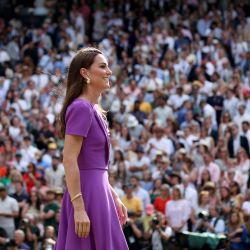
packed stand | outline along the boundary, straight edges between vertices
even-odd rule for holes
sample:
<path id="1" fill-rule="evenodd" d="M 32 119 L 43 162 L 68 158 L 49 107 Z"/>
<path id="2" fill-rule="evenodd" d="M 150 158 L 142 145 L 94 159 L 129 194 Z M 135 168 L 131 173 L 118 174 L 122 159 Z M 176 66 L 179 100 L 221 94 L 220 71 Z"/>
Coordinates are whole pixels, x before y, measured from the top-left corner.
<path id="1" fill-rule="evenodd" d="M 89 46 L 99 47 L 107 57 L 113 74 L 110 80 L 111 89 L 103 94 L 100 103 L 103 109 L 108 111 L 107 116 L 111 144 L 109 174 L 110 182 L 128 210 L 129 219 L 123 230 L 131 250 L 154 250 L 195 248 L 244 250 L 250 248 L 250 45 L 250 6 L 248 1 L 199 1 L 195 0 L 177 1 L 86 1 L 82 0 L 61 1 L 49 0 L 9 1 L 1 0 L 0 5 L 0 249 L 54 249 L 60 215 L 60 208 L 65 186 L 65 176 L 62 161 L 63 140 L 58 137 L 57 116 L 61 109 L 68 64 L 77 49 Z"/>

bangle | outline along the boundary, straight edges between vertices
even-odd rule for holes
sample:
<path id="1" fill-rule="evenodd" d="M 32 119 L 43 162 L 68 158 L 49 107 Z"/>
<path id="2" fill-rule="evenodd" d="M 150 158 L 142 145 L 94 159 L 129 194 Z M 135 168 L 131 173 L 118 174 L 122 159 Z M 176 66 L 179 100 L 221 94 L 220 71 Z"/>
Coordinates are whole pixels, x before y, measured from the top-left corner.
<path id="1" fill-rule="evenodd" d="M 82 194 L 81 192 L 77 194 L 71 199 L 71 202 L 73 202 L 73 201 L 83 195 Z"/>

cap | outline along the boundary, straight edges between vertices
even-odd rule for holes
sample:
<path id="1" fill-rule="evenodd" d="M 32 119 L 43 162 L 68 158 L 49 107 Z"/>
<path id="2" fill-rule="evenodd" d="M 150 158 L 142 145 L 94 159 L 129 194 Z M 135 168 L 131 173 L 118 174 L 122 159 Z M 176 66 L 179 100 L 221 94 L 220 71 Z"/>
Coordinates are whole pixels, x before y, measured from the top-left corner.
<path id="1" fill-rule="evenodd" d="M 56 191 L 57 190 L 50 188 L 46 191 L 47 195 L 49 193 L 54 193 L 55 195 Z"/>
<path id="2" fill-rule="evenodd" d="M 145 210 L 147 215 L 152 215 L 154 212 L 154 208 L 152 204 L 147 204 Z"/>
<path id="3" fill-rule="evenodd" d="M 137 118 L 136 120 L 136 116 L 135 118 L 132 114 L 130 117 L 129 115 L 127 122 L 127 126 L 128 128 L 135 127 L 139 124 Z"/>
<path id="4" fill-rule="evenodd" d="M 48 144 L 48 149 L 57 149 L 57 144 L 53 142 Z"/>
<path id="5" fill-rule="evenodd" d="M 177 151 L 181 154 L 187 154 L 187 152 L 185 148 L 181 148 Z"/>
<path id="6" fill-rule="evenodd" d="M 206 182 L 203 188 L 204 189 L 215 189 L 215 184 L 213 182 L 209 181 L 207 182 Z"/>
<path id="7" fill-rule="evenodd" d="M 56 194 L 59 195 L 63 195 L 64 193 L 64 192 L 62 188 L 57 188 L 55 191 Z"/>
<path id="8" fill-rule="evenodd" d="M 17 151 L 15 155 L 17 158 L 18 156 L 21 157 L 22 155 L 23 154 L 19 151 Z"/>
<path id="9" fill-rule="evenodd" d="M 161 162 L 164 163 L 169 163 L 169 159 L 167 157 L 163 156 Z"/>
<path id="10" fill-rule="evenodd" d="M 128 183 L 124 185 L 124 189 L 125 188 L 133 189 L 133 185 L 130 183 Z"/>
<path id="11" fill-rule="evenodd" d="M 170 177 L 178 177 L 180 181 L 181 179 L 181 177 L 179 173 L 174 171 L 174 173 L 173 171 L 170 175 Z"/>
<path id="12" fill-rule="evenodd" d="M 199 88 L 203 86 L 201 82 L 197 80 L 195 80 L 195 82 L 194 80 L 192 84 L 194 87 L 198 87 Z"/>
<path id="13" fill-rule="evenodd" d="M 26 137 L 25 135 L 23 139 L 27 141 L 31 141 L 31 137 L 28 135 L 26 135 Z"/>
<path id="14" fill-rule="evenodd" d="M 52 157 L 52 159 L 56 159 L 59 160 L 60 159 L 60 155 L 58 154 L 54 154 Z"/>
<path id="15" fill-rule="evenodd" d="M 2 191 L 6 190 L 6 188 L 4 184 L 2 183 L 0 183 L 0 191 Z"/>
<path id="16" fill-rule="evenodd" d="M 137 153 L 144 153 L 144 150 L 142 146 L 140 145 L 139 145 L 136 150 Z"/>

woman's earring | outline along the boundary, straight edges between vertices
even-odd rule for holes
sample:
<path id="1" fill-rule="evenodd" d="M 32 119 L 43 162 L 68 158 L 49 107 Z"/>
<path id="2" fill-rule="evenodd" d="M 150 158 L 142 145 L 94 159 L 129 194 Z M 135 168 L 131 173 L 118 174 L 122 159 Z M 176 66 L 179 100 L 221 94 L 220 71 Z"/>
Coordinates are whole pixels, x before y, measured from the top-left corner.
<path id="1" fill-rule="evenodd" d="M 86 81 L 89 86 L 90 83 L 90 79 L 88 78 L 87 77 Z"/>

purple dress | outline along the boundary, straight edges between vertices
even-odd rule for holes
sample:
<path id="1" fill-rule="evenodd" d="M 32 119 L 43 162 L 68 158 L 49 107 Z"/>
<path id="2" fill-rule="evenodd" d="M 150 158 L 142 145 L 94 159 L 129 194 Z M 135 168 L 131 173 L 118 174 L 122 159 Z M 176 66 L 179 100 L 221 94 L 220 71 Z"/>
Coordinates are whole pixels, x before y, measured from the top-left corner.
<path id="1" fill-rule="evenodd" d="M 63 197 L 58 235 L 56 245 L 54 250 L 129 250 L 121 226 L 119 222 L 117 213 L 109 185 L 108 176 L 109 146 L 109 140 L 106 125 L 101 116 L 96 109 L 96 106 L 86 100 L 80 99 L 75 99 L 69 106 L 66 113 L 66 134 L 84 136 L 84 141 L 78 157 L 78 164 L 80 172 L 81 190 L 86 210 L 90 220 L 90 235 L 86 238 L 80 238 L 75 234 L 74 215 L 73 208 L 68 191 L 66 190 Z"/>

